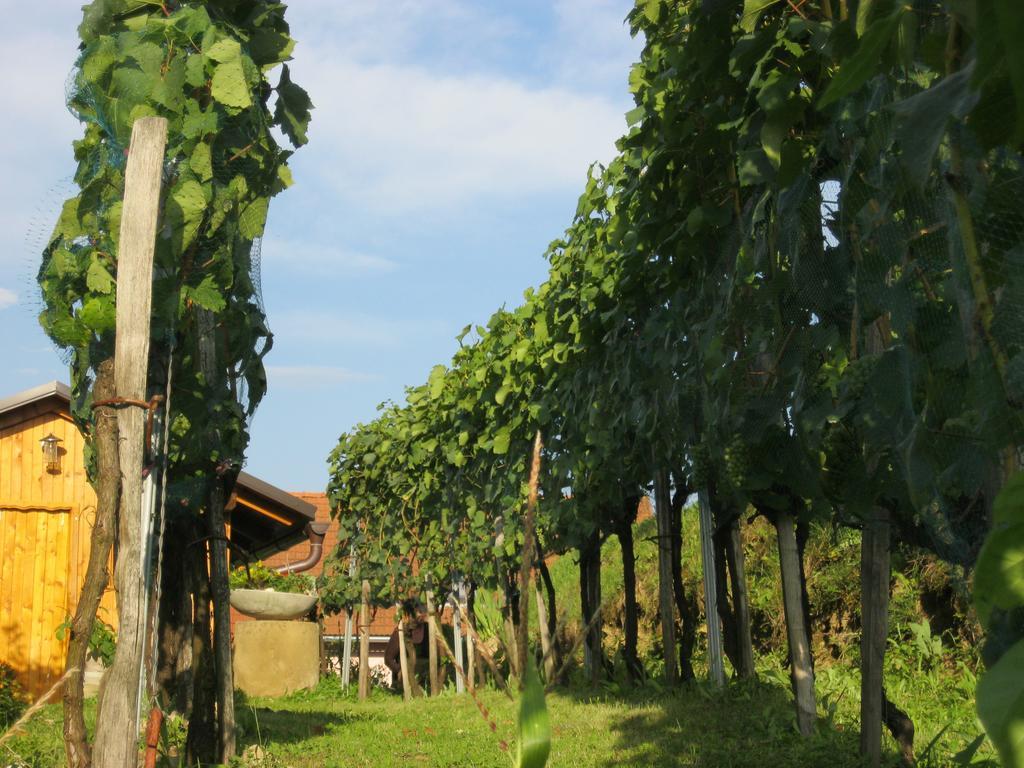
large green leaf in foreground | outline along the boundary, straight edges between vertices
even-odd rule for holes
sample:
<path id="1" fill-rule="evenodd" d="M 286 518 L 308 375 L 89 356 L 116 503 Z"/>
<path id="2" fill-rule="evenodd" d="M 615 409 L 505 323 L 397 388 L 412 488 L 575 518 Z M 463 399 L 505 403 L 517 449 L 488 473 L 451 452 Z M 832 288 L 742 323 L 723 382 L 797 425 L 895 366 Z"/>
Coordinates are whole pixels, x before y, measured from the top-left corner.
<path id="1" fill-rule="evenodd" d="M 542 768 L 546 765 L 551 747 L 551 732 L 543 685 L 534 661 L 531 657 L 526 678 L 526 685 L 520 700 L 519 723 L 519 738 L 515 764 L 515 768 Z"/>

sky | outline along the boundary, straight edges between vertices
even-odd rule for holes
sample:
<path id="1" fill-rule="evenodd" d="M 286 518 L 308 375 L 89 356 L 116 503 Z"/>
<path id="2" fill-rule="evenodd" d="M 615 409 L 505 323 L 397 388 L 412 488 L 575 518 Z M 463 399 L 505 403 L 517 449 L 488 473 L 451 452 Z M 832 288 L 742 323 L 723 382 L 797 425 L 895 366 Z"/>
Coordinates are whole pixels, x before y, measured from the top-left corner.
<path id="1" fill-rule="evenodd" d="M 632 102 L 627 86 L 629 67 L 639 56 L 641 41 L 631 39 L 624 21 L 630 0 L 292 0 L 287 13 L 296 45 L 291 78 L 308 90 L 315 106 L 308 143 L 290 161 L 296 184 L 272 202 L 262 252 L 262 290 L 275 345 L 267 358 L 269 390 L 253 421 L 246 470 L 286 490 L 323 491 L 328 480 L 326 459 L 341 433 L 375 417 L 379 402 L 402 399 L 405 386 L 424 382 L 432 366 L 449 361 L 457 346 L 455 337 L 467 323 L 484 323 L 498 307 L 518 305 L 526 288 L 545 280 L 545 247 L 568 227 L 590 163 L 610 161 Z M 65 85 L 77 52 L 78 1 L 72 0 L 0 0 L 6 24 L 17 31 L 0 48 L 0 69 L 7 72 L 4 116 L 0 128 L 0 398 L 54 379 L 68 381 L 67 368 L 35 320 L 41 306 L 34 280 L 40 252 L 64 198 L 72 194 L 72 142 L 82 131 L 64 105 Z"/>

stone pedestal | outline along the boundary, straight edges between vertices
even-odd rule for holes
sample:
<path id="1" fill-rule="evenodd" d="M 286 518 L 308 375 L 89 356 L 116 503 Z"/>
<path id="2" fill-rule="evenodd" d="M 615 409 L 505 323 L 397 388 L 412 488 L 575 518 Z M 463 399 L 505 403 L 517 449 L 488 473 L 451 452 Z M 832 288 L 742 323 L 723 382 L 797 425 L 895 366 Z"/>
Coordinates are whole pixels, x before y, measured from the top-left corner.
<path id="1" fill-rule="evenodd" d="M 235 623 L 234 630 L 233 669 L 235 686 L 249 696 L 280 696 L 296 690 L 313 688 L 319 681 L 319 627 L 313 622 L 253 620 Z"/>

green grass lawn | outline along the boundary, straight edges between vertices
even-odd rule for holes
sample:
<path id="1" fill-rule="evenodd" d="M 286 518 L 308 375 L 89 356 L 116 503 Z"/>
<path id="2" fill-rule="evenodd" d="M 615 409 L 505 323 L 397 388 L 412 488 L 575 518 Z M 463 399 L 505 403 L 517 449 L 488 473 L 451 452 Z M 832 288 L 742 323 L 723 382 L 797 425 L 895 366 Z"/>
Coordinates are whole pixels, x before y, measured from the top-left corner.
<path id="1" fill-rule="evenodd" d="M 859 551 L 855 534 L 818 532 L 808 551 L 811 599 L 815 626 L 816 688 L 820 721 L 816 736 L 804 740 L 796 732 L 787 670 L 784 665 L 785 639 L 771 531 L 760 525 L 746 529 L 759 683 L 731 682 L 723 692 L 695 682 L 675 689 L 662 688 L 656 596 L 656 550 L 652 541 L 652 520 L 636 527 L 641 626 L 640 648 L 652 680 L 636 689 L 622 680 L 622 663 L 616 664 L 617 680 L 595 688 L 580 682 L 548 696 L 553 736 L 550 766 L 684 766 L 772 768 L 779 766 L 857 767 L 859 715 L 858 629 L 849 617 L 857 614 Z M 322 766 L 509 766 L 511 758 L 500 746 L 502 739 L 514 750 L 516 705 L 492 689 L 480 694 L 498 729 L 493 734 L 471 698 L 449 691 L 437 699 L 420 699 L 407 704 L 390 693 L 376 690 L 368 701 L 359 702 L 333 678 L 322 681 L 317 690 L 277 699 L 238 701 L 240 765 L 249 768 L 312 768 Z M 891 698 L 911 715 L 916 727 L 916 746 L 921 768 L 958 765 L 996 766 L 991 746 L 983 742 L 973 755 L 955 758 L 982 733 L 973 711 L 977 645 L 966 632 L 966 621 L 940 631 L 942 616 L 926 613 L 923 598 L 948 582 L 940 564 L 909 559 L 894 575 L 890 645 L 886 662 L 886 687 Z M 48 768 L 63 765 L 60 707 L 44 707 L 24 733 L 0 747 L 0 767 Z M 622 567 L 614 538 L 603 547 L 603 594 L 611 597 L 605 629 L 605 651 L 619 662 Z M 562 624 L 578 624 L 578 569 L 570 556 L 552 565 Z M 684 557 L 688 588 L 699 594 L 698 556 L 689 549 Z M 179 721 L 168 727 L 168 743 L 180 743 L 184 735 Z M 700 669 L 707 649 L 700 635 L 695 660 Z M 889 766 L 897 764 L 894 745 L 886 733 Z M 87 702 L 87 722 L 91 723 L 95 704 Z"/>
<path id="2" fill-rule="evenodd" d="M 636 690 L 610 684 L 602 688 L 580 687 L 553 693 L 548 698 L 553 735 L 550 766 L 685 766 L 770 768 L 776 766 L 820 766 L 850 768 L 858 767 L 857 694 L 855 676 L 827 672 L 819 678 L 820 723 L 817 735 L 805 740 L 797 734 L 784 672 L 766 670 L 759 683 L 733 683 L 718 693 L 705 684 L 691 684 L 669 691 L 652 682 Z M 498 728 L 493 734 L 471 698 L 448 692 L 437 698 L 404 702 L 397 696 L 378 690 L 364 703 L 341 691 L 336 678 L 323 681 L 317 690 L 275 699 L 239 701 L 240 749 L 249 755 L 238 763 L 253 768 L 312 768 L 322 766 L 509 766 L 511 757 L 499 746 L 502 739 L 514 750 L 516 706 L 500 693 L 488 689 L 480 697 Z M 934 735 L 942 733 L 935 746 L 922 757 L 920 766 L 952 766 L 954 754 L 979 733 L 961 692 L 922 689 L 909 696 L 911 713 L 919 724 L 919 756 Z M 0 748 L 0 766 L 56 767 L 63 764 L 59 705 L 43 709 L 25 732 Z M 974 765 L 997 766 L 986 744 L 975 757 Z M 889 741 L 889 765 L 896 765 L 895 754 Z M 181 734 L 171 726 L 171 741 L 179 741 Z"/>

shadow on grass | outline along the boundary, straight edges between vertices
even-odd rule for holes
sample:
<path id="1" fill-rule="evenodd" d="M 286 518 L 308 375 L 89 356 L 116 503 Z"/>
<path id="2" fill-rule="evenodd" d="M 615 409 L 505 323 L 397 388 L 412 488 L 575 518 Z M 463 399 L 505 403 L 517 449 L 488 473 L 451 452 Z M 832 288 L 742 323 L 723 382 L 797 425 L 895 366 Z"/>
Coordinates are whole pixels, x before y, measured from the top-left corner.
<path id="1" fill-rule="evenodd" d="M 720 691 L 706 683 L 690 682 L 671 690 L 654 684 L 639 687 L 617 686 L 559 689 L 559 693 L 580 703 L 603 702 L 628 705 L 627 715 L 608 724 L 615 740 L 604 766 L 640 765 L 748 768 L 774 768 L 778 766 L 827 766 L 831 768 L 860 768 L 858 733 L 822 719 L 816 733 L 807 739 L 797 733 L 793 704 L 787 690 L 772 682 L 734 681 Z"/>
<path id="2" fill-rule="evenodd" d="M 369 719 L 368 715 L 360 713 L 331 711 L 314 709 L 304 710 L 288 710 L 248 705 L 238 712 L 237 721 L 242 730 L 243 736 L 240 740 L 242 746 L 270 742 L 282 744 L 303 742 L 318 737 L 330 735 L 342 727 L 358 721 Z"/>

